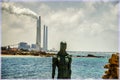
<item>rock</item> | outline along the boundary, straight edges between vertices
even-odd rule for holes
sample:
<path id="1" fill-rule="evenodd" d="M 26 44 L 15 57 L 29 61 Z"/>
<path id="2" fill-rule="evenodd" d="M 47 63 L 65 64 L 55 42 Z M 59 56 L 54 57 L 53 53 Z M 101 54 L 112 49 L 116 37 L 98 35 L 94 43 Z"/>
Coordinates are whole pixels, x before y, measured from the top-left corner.
<path id="1" fill-rule="evenodd" d="M 106 73 L 104 74 L 110 74 L 110 71 L 108 70 L 104 72 Z"/>
<path id="2" fill-rule="evenodd" d="M 107 75 L 103 75 L 102 78 L 104 79 L 108 79 L 110 77 Z"/>
<path id="3" fill-rule="evenodd" d="M 107 64 L 103 67 L 106 68 L 110 68 L 110 64 Z"/>
<path id="4" fill-rule="evenodd" d="M 112 54 L 112 56 L 109 60 L 109 62 L 110 64 L 119 65 L 119 58 L 117 54 Z"/>
<path id="5" fill-rule="evenodd" d="M 90 54 L 88 54 L 87 57 L 96 57 L 94 55 Z"/>
<path id="6" fill-rule="evenodd" d="M 107 69 L 109 70 L 105 71 L 105 75 L 102 76 L 103 79 L 118 79 L 119 77 L 119 53 L 114 53 L 114 55 L 113 53 L 111 57 L 108 61 L 110 62 L 103 67 Z"/>

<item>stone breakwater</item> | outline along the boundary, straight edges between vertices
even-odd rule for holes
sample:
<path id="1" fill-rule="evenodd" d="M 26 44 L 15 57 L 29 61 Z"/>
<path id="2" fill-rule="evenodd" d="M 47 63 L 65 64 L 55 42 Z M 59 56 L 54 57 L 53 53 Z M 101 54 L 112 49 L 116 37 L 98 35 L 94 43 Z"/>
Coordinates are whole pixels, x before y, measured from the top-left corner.
<path id="1" fill-rule="evenodd" d="M 111 58 L 107 61 L 110 62 L 104 66 L 105 69 L 109 69 L 107 70 L 106 70 L 104 75 L 101 77 L 104 79 L 118 79 L 119 77 L 119 53 L 116 53 L 112 54 Z"/>

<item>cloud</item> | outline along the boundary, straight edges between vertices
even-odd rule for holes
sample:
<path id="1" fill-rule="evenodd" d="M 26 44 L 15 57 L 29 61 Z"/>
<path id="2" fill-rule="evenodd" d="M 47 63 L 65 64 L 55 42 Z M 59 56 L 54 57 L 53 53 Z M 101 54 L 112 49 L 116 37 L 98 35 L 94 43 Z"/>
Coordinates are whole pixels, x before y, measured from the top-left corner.
<path id="1" fill-rule="evenodd" d="M 71 3 L 63 2 L 58 3 L 56 2 L 50 3 L 44 2 L 42 2 L 38 4 L 36 3 L 32 3 L 34 9 L 37 9 L 34 11 L 37 11 L 38 15 L 41 15 L 42 27 L 44 24 L 48 26 L 48 30 L 49 36 L 48 45 L 49 49 L 54 48 L 56 48 L 58 51 L 59 49 L 59 45 L 60 41 L 65 41 L 68 43 L 68 47 L 67 50 L 82 50 L 101 51 L 117 51 L 118 49 L 118 4 L 114 4 L 114 6 L 112 2 L 80 2 L 82 3 L 75 2 Z M 30 43 L 34 43 L 36 38 L 35 39 L 36 27 L 36 21 L 24 16 L 16 17 L 18 16 L 8 15 L 10 14 L 4 14 L 7 12 L 4 12 L 3 19 L 3 23 L 2 23 L 4 27 L 3 30 L 3 35 L 6 35 L 6 38 L 3 38 L 3 40 L 8 40 L 7 35 L 8 37 L 8 33 L 5 33 L 8 28 L 10 30 L 9 33 L 9 34 L 14 35 L 13 39 L 8 39 L 11 40 L 16 39 L 16 34 L 13 34 L 16 33 L 20 36 L 18 40 L 18 42 L 22 40 L 26 41 Z M 22 5 L 23 7 L 25 6 L 20 3 L 17 3 L 17 5 Z M 8 19 L 6 24 L 6 15 L 7 15 Z M 11 16 L 13 17 L 13 20 L 11 20 Z M 32 36 L 28 37 L 27 36 L 31 35 Z M 28 38 L 26 40 L 25 36 L 26 37 Z M 10 28 L 12 27 L 13 25 L 13 28 Z M 36 6 L 37 8 L 34 7 Z M 9 28 L 8 25 L 10 26 Z"/>
<path id="2" fill-rule="evenodd" d="M 118 22 L 117 24 L 118 20 L 117 15 L 118 15 L 117 11 L 118 9 L 118 7 L 114 6 L 110 3 L 103 3 L 105 4 L 99 3 L 99 8 L 99 10 L 98 11 L 96 7 L 95 9 L 95 4 L 97 7 L 97 4 L 95 3 L 84 3 L 86 4 L 83 9 L 71 8 L 65 8 L 64 10 L 60 10 L 56 11 L 55 12 L 51 10 L 52 13 L 50 14 L 49 12 L 49 17 L 48 15 L 46 19 L 45 17 L 46 24 L 50 25 L 54 30 L 55 33 L 56 31 L 56 34 L 50 34 L 57 37 L 58 41 L 59 41 L 63 39 L 68 41 L 71 45 L 73 43 L 77 45 L 79 43 L 81 46 L 80 47 L 87 43 L 88 45 L 84 46 L 86 47 L 91 43 L 97 46 L 96 43 L 100 42 L 100 44 L 99 45 L 107 47 L 110 47 L 104 45 L 110 43 L 110 44 L 114 43 L 115 40 L 116 46 L 116 51 L 117 49 L 118 43 L 117 38 Z M 76 37 L 79 39 L 75 39 L 74 34 L 78 34 L 76 35 L 80 37 Z M 114 34 L 115 38 L 111 40 L 109 40 L 110 39 L 114 36 L 110 34 Z M 103 41 L 98 41 L 100 40 L 93 38 L 95 37 L 99 38 Z M 107 40 L 102 40 L 107 37 L 109 39 Z M 87 39 L 82 41 L 80 38 Z M 116 13 L 113 13 L 114 9 L 116 12 Z M 83 42 L 85 43 L 81 45 L 81 43 Z M 94 41 L 89 41 L 91 39 Z M 100 7 L 102 6 L 103 6 L 101 9 Z M 105 7 L 106 5 L 107 7 L 106 9 Z M 57 36 L 58 34 L 59 36 L 58 38 Z M 100 9 L 101 11 L 101 12 L 99 11 Z M 72 41 L 72 42 L 70 41 L 71 39 Z M 116 32 L 115 34 L 113 33 Z M 51 42 L 52 44 L 52 39 Z M 109 15 L 108 13 L 109 11 Z M 105 34 L 106 36 L 104 36 Z M 109 42 L 113 42 L 111 43 Z M 113 46 L 115 46 L 114 44 Z"/>
<path id="3" fill-rule="evenodd" d="M 20 15 L 24 15 L 37 19 L 37 14 L 29 9 L 25 8 L 20 8 L 15 6 L 15 5 L 8 3 L 3 2 L 2 5 L 2 10 L 4 10 L 10 13 L 11 14 Z"/>

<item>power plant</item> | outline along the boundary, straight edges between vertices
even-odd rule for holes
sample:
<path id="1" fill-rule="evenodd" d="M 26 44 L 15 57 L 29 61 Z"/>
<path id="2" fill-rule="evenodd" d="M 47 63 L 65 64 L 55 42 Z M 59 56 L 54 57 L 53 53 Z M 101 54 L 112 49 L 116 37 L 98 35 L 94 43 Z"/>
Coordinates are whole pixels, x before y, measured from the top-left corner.
<path id="1" fill-rule="evenodd" d="M 32 44 L 31 48 L 30 45 L 29 45 L 25 42 L 21 42 L 18 44 L 14 44 L 19 46 L 18 47 L 18 48 L 24 50 L 30 50 L 43 51 L 45 52 L 48 51 L 48 28 L 45 24 L 43 27 L 43 46 L 41 46 L 41 39 L 42 41 L 41 34 L 41 17 L 40 15 L 37 19 L 37 23 L 36 21 L 37 25 L 36 30 L 36 44 Z M 7 45 L 10 46 L 15 46 L 13 45 Z M 5 45 L 5 47 L 6 47 L 6 46 Z"/>
<path id="2" fill-rule="evenodd" d="M 34 48 L 36 46 L 35 50 L 39 51 L 44 50 L 42 51 L 47 51 L 47 50 L 48 42 L 47 44 L 48 40 L 48 27 L 46 26 L 43 32 L 44 32 L 43 39 L 43 48 L 42 50 L 41 43 L 41 16 L 38 16 L 36 13 L 29 9 L 25 8 L 20 8 L 16 6 L 9 3 L 2 3 L 2 10 L 3 10 L 11 14 L 18 15 L 24 15 L 32 18 L 37 19 L 37 23 L 36 34 L 36 44 L 34 44 Z M 26 45 L 29 46 L 23 42 L 24 43 L 20 43 L 19 46 L 21 48 L 25 48 L 26 50 Z"/>
<path id="3" fill-rule="evenodd" d="M 36 30 L 37 28 L 36 41 L 36 47 L 38 51 L 41 51 L 42 47 L 41 49 L 41 16 L 39 16 L 37 20 L 37 26 Z M 44 25 L 43 36 L 43 51 L 47 51 L 48 43 L 48 27 Z"/>

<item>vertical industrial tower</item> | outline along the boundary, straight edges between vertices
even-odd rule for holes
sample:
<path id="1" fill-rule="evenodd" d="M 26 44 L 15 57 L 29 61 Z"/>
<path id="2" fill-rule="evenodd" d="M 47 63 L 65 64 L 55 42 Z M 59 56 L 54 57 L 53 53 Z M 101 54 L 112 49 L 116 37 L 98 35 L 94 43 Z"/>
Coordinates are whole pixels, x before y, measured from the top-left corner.
<path id="1" fill-rule="evenodd" d="M 37 29 L 36 42 L 36 46 L 38 51 L 42 50 L 41 49 L 41 16 L 39 16 L 37 20 Z"/>
<path id="2" fill-rule="evenodd" d="M 43 38 L 43 51 L 47 51 L 48 49 L 48 27 L 44 25 Z"/>
<path id="3" fill-rule="evenodd" d="M 48 27 L 46 25 L 46 52 L 48 49 Z"/>

